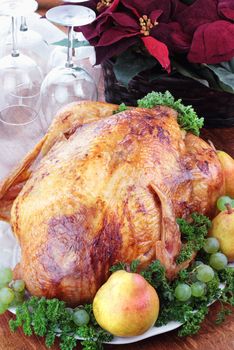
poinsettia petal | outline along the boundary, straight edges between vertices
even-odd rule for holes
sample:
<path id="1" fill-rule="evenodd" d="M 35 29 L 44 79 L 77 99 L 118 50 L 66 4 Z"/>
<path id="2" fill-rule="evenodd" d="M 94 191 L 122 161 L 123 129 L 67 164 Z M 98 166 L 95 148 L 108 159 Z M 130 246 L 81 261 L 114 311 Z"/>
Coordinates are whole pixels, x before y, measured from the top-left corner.
<path id="1" fill-rule="evenodd" d="M 112 13 L 111 17 L 115 20 L 114 21 L 118 23 L 118 25 L 122 26 L 126 28 L 132 28 L 139 32 L 139 27 L 140 29 L 139 23 L 137 20 L 128 14 L 123 12 L 114 12 L 116 13 Z"/>
<path id="2" fill-rule="evenodd" d="M 234 47 L 233 43 L 234 33 L 234 24 L 226 21 L 221 20 L 211 23 L 205 24 L 199 27 L 195 33 L 193 39 L 191 47 L 188 55 L 188 59 L 190 62 L 199 63 L 215 64 L 219 63 L 223 61 L 227 61 L 231 60 L 234 56 Z"/>
<path id="3" fill-rule="evenodd" d="M 152 22 L 153 23 L 158 20 L 161 15 L 162 15 L 163 11 L 159 9 L 155 10 L 150 13 L 150 18 Z"/>
<path id="4" fill-rule="evenodd" d="M 234 21 L 234 1 L 232 0 L 219 0 L 218 6 L 218 10 L 220 14 L 230 20 Z"/>
<path id="5" fill-rule="evenodd" d="M 152 56 L 153 56 L 157 59 L 164 69 L 166 69 L 168 72 L 169 73 L 171 69 L 170 66 L 169 52 L 167 46 L 163 43 L 150 36 L 146 36 L 141 38 L 146 48 Z"/>
<path id="6" fill-rule="evenodd" d="M 180 1 L 176 0 L 171 0 L 171 8 L 170 17 L 172 20 L 176 20 L 175 19 L 181 12 L 185 10 L 188 6 Z"/>
<path id="7" fill-rule="evenodd" d="M 213 22 L 220 19 L 219 18 L 217 11 L 217 1 L 215 0 L 196 0 L 192 5 L 188 6 L 185 10 L 181 12 L 177 15 L 176 19 L 181 25 L 186 33 L 191 34 L 193 34 L 196 29 L 201 25 L 207 23 Z"/>
<path id="8" fill-rule="evenodd" d="M 180 1 L 176 0 L 122 0 L 121 3 L 126 7 L 132 11 L 137 17 L 141 17 L 143 15 L 148 15 L 148 16 L 155 10 L 160 10 L 162 11 L 161 20 L 164 22 L 168 22 L 170 18 L 174 13 L 174 12 L 179 10 L 181 11 L 185 6 Z"/>
<path id="9" fill-rule="evenodd" d="M 125 30 L 121 28 L 115 27 L 117 28 L 111 28 L 103 33 L 97 45 L 98 46 L 107 46 L 117 42 L 124 38 L 128 38 L 131 37 L 136 36 L 140 33 L 138 32 L 128 32 Z"/>
<path id="10" fill-rule="evenodd" d="M 168 48 L 171 53 L 179 52 L 184 53 L 188 52 L 191 42 L 191 37 L 185 33 L 183 31 L 179 23 L 173 22 L 169 23 L 160 23 L 151 30 L 150 35 L 162 42 L 166 44 Z"/>
<path id="11" fill-rule="evenodd" d="M 128 38 L 125 38 L 121 40 L 117 43 L 111 44 L 113 45 L 102 47 L 104 46 L 95 47 L 96 55 L 96 65 L 100 64 L 106 60 L 106 59 L 111 58 L 114 56 L 118 56 L 119 55 L 130 47 L 136 44 L 138 40 L 136 37 L 132 37 Z"/>

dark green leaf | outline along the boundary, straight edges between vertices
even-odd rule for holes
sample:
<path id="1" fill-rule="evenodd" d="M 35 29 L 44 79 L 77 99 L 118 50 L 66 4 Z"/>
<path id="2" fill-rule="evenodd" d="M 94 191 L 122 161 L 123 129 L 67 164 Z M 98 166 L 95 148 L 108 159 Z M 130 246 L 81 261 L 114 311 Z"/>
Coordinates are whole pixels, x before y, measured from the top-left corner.
<path id="1" fill-rule="evenodd" d="M 85 46 L 90 46 L 90 43 L 87 41 L 80 41 L 76 39 L 74 40 L 73 41 L 73 48 L 77 48 Z M 52 43 L 52 45 L 68 47 L 68 39 L 63 39 L 57 42 Z"/>
<path id="2" fill-rule="evenodd" d="M 127 50 L 122 54 L 118 56 L 114 65 L 114 72 L 117 80 L 122 83 L 125 87 L 127 87 L 130 81 L 139 73 L 143 71 L 151 68 L 155 66 L 157 62 L 153 57 L 149 56 L 141 55 L 130 50 Z"/>
<path id="3" fill-rule="evenodd" d="M 184 62 L 183 64 L 176 61 L 177 60 L 172 59 L 171 62 L 172 60 L 173 67 L 175 67 L 178 72 L 182 75 L 197 81 L 205 86 L 209 87 L 209 84 L 207 80 L 202 78 L 196 71 L 192 65 L 186 65 Z"/>
<path id="4" fill-rule="evenodd" d="M 234 70 L 232 70 L 233 68 L 234 63 L 230 62 L 231 63 L 226 62 L 221 65 L 222 64 L 212 65 L 206 65 L 206 67 L 210 69 L 216 76 L 218 80 L 218 82 L 220 86 L 223 90 L 228 92 L 230 93 L 234 93 Z"/>

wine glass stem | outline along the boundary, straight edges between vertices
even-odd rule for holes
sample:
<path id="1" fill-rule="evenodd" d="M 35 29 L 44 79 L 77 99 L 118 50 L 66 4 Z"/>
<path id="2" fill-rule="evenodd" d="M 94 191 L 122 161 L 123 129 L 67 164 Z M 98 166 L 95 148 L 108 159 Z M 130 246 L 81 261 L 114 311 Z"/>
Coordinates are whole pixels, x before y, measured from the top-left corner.
<path id="1" fill-rule="evenodd" d="M 12 57 L 17 57 L 19 56 L 19 52 L 17 48 L 17 19 L 16 17 L 12 17 L 12 51 L 11 53 Z"/>
<path id="2" fill-rule="evenodd" d="M 26 17 L 22 16 L 21 15 L 21 20 L 20 31 L 27 31 L 28 29 L 28 27 L 26 21 Z"/>
<path id="3" fill-rule="evenodd" d="M 72 55 L 73 47 L 73 27 L 68 27 L 68 38 L 67 55 L 67 61 L 65 66 L 68 67 L 73 67 Z"/>

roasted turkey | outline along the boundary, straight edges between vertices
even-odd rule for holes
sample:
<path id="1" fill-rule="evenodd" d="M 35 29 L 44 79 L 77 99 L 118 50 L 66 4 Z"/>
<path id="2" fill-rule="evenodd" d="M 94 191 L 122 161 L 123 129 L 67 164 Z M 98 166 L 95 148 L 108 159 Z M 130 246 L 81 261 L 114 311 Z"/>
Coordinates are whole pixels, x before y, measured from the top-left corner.
<path id="1" fill-rule="evenodd" d="M 45 137 L 25 159 L 22 163 L 2 184 L 0 190 L 0 217 L 11 222 L 15 236 L 18 238 L 22 252 L 22 258 L 15 271 L 17 277 L 25 280 L 27 288 L 33 295 L 59 298 L 73 305 L 91 301 L 99 287 L 108 279 L 110 266 L 118 262 L 130 262 L 135 259 L 141 260 L 140 268 L 144 267 L 154 260 L 159 259 L 166 269 L 167 276 L 172 279 L 181 268 L 188 265 L 189 261 L 180 266 L 176 265 L 176 259 L 180 252 L 182 243 L 176 217 L 186 217 L 195 210 L 212 217 L 217 198 L 225 193 L 224 178 L 220 163 L 214 150 L 205 141 L 181 129 L 177 122 L 177 113 L 168 107 L 160 106 L 153 109 L 145 109 L 137 108 L 114 114 L 118 106 L 110 104 L 97 102 L 82 102 L 68 106 L 58 114 Z"/>

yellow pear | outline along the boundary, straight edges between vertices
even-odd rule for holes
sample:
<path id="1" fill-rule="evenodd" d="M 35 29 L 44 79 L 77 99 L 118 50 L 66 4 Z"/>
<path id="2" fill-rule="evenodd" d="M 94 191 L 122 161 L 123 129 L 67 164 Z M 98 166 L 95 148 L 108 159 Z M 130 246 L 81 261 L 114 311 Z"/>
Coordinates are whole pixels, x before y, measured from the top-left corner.
<path id="1" fill-rule="evenodd" d="M 123 270 L 120 270 L 113 273 L 107 281 L 98 291 L 93 302 L 93 310 L 96 320 L 100 326 L 115 336 L 124 337 L 136 336 L 142 334 L 154 325 L 157 319 L 159 311 L 159 299 L 155 290 L 140 274 L 128 272 Z"/>
<path id="2" fill-rule="evenodd" d="M 231 196 L 229 197 L 234 197 L 234 159 L 224 151 L 217 151 L 217 155 L 220 161 L 224 172 L 225 180 L 226 192 L 225 190 L 226 195 Z"/>
<path id="3" fill-rule="evenodd" d="M 225 211 L 220 212 L 212 221 L 212 226 L 208 236 L 211 236 L 217 238 L 220 244 L 220 249 L 227 257 L 229 262 L 234 261 L 234 211 L 229 205 L 229 209 Z"/>

